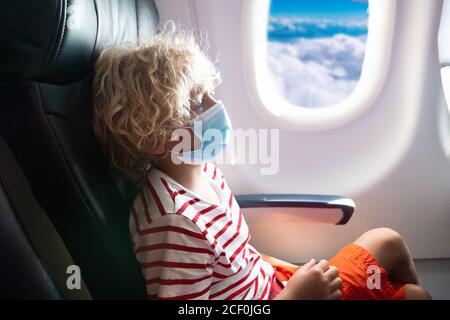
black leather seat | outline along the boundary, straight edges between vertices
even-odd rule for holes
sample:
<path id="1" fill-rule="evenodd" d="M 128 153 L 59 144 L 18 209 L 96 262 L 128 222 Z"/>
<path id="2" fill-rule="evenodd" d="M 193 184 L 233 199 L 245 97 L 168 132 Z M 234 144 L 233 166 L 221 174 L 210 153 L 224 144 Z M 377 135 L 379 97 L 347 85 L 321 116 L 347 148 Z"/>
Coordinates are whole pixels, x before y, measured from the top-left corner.
<path id="1" fill-rule="evenodd" d="M 63 242 L 44 211 L 38 205 L 24 176 L 22 171 L 18 165 L 4 140 L 0 137 L 0 253 L 2 257 L 0 265 L 0 299 L 90 299 L 89 291 L 83 282 L 79 289 L 70 290 L 66 283 L 68 277 L 67 270 L 74 263 Z"/>
<path id="2" fill-rule="evenodd" d="M 136 193 L 137 187 L 134 183 L 113 174 L 110 164 L 103 156 L 94 138 L 91 126 L 91 91 L 92 67 L 95 59 L 103 48 L 111 43 L 128 42 L 138 43 L 150 39 L 156 30 L 158 15 L 152 0 L 15 0 L 0 2 L 0 134 L 7 142 L 29 181 L 37 200 L 47 213 L 71 254 L 76 264 L 80 266 L 83 277 L 94 299 L 146 298 L 145 288 L 142 275 L 131 248 L 128 229 L 129 209 Z"/>

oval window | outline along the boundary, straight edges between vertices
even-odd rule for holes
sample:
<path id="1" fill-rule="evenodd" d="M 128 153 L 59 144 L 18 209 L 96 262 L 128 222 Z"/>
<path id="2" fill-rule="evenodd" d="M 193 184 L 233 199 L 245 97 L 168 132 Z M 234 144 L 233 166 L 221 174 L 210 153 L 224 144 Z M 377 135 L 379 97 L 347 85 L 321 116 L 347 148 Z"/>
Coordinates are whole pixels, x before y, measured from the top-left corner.
<path id="1" fill-rule="evenodd" d="M 373 104 L 384 84 L 389 68 L 394 31 L 397 0 L 379 0 L 373 1 L 351 0 L 245 0 L 242 6 L 242 51 L 245 80 L 248 94 L 256 110 L 267 121 L 278 128 L 300 131 L 318 131 L 334 128 L 345 124 L 359 116 Z"/>

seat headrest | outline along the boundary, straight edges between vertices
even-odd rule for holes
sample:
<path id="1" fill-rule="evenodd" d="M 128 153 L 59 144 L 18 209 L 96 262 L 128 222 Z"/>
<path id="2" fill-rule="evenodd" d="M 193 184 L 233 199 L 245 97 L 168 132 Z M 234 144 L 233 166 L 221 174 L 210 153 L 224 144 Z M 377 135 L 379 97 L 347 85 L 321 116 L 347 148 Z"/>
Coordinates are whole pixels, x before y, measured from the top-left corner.
<path id="1" fill-rule="evenodd" d="M 0 82 L 7 82 L 29 80 L 33 80 L 56 84 L 63 84 L 73 82 L 82 78 L 90 71 L 97 55 L 107 46 L 111 44 L 124 42 L 137 43 L 148 41 L 157 30 L 158 14 L 153 0 L 13 0 L 15 1 L 0 1 Z"/>

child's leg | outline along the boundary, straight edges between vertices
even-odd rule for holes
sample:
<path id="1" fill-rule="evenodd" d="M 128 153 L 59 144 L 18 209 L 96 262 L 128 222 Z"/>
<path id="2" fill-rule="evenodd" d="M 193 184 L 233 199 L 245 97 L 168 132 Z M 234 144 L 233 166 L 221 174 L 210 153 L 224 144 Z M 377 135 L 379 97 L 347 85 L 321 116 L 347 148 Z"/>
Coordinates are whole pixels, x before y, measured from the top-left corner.
<path id="1" fill-rule="evenodd" d="M 416 269 L 408 248 L 399 234 L 394 230 L 387 228 L 377 228 L 369 231 L 360 236 L 354 243 L 368 250 L 382 266 L 388 274 L 391 281 L 399 283 L 408 283 L 418 285 L 418 277 Z"/>
<path id="2" fill-rule="evenodd" d="M 430 295 L 425 289 L 418 285 L 414 284 L 406 284 L 405 287 L 405 299 L 408 300 L 430 300 L 432 299 Z"/>

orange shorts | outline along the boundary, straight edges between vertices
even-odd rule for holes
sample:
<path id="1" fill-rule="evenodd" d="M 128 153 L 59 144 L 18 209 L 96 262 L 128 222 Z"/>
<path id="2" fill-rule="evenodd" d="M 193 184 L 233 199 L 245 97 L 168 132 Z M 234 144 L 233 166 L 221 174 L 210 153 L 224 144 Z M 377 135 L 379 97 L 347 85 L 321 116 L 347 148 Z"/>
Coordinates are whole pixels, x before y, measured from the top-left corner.
<path id="1" fill-rule="evenodd" d="M 342 294 L 341 300 L 403 300 L 405 295 L 404 284 L 391 283 L 386 272 L 378 261 L 374 258 L 372 254 L 365 249 L 353 243 L 351 243 L 339 251 L 334 257 L 329 260 L 329 265 L 333 265 L 337 267 L 339 271 L 339 276 L 343 282 L 341 290 Z M 276 275 L 273 279 L 272 288 L 269 299 L 272 299 L 284 288 L 283 281 L 288 281 L 298 268 L 298 266 L 292 265 L 268 256 L 263 256 L 264 260 L 268 261 L 273 267 Z M 372 288 L 371 290 L 368 285 L 368 277 L 376 277 L 375 273 L 379 275 L 379 281 L 369 281 Z"/>

